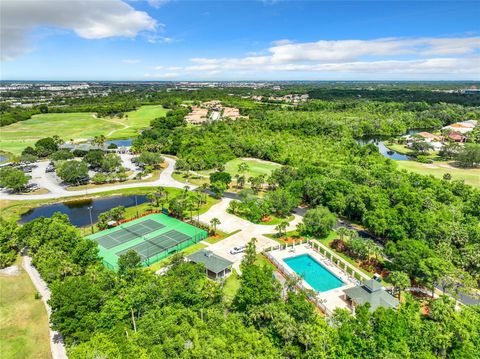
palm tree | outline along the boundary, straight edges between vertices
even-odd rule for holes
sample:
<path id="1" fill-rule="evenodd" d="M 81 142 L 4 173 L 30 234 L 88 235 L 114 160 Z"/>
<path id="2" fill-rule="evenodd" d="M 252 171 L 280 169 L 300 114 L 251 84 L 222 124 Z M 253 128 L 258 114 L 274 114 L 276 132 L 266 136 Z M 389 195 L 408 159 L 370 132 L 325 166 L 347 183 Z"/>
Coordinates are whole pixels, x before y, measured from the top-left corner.
<path id="1" fill-rule="evenodd" d="M 406 273 L 398 271 L 394 271 L 390 273 L 389 278 L 394 287 L 398 290 L 398 298 L 401 299 L 401 293 L 402 291 L 410 286 L 410 279 L 408 275 Z"/>
<path id="2" fill-rule="evenodd" d="M 379 252 L 379 247 L 371 240 L 365 240 L 365 249 L 369 258 L 374 255 L 377 257 Z"/>
<path id="3" fill-rule="evenodd" d="M 240 202 L 235 200 L 234 200 L 230 202 L 229 207 L 230 210 L 232 214 L 236 215 L 240 206 Z"/>
<path id="4" fill-rule="evenodd" d="M 242 176 L 239 177 L 237 181 L 239 188 L 243 188 L 245 184 L 246 178 L 246 177 L 242 175 Z"/>
<path id="5" fill-rule="evenodd" d="M 285 234 L 286 237 L 286 228 L 288 227 L 289 223 L 286 221 L 282 221 L 282 222 L 278 224 L 275 228 L 275 229 L 278 233 L 279 237 L 282 237 L 282 234 Z"/>
<path id="6" fill-rule="evenodd" d="M 213 227 L 214 231 L 214 235 L 216 234 L 216 230 L 218 225 L 222 224 L 221 223 L 219 219 L 215 217 L 216 218 L 212 218 L 212 221 L 211 219 L 210 223 Z"/>
<path id="7" fill-rule="evenodd" d="M 243 174 L 244 172 L 248 171 L 249 167 L 249 165 L 245 162 L 241 162 L 238 166 L 238 172 Z"/>
<path id="8" fill-rule="evenodd" d="M 158 187 L 155 194 L 157 201 L 157 208 L 160 201 L 161 203 L 163 208 L 165 200 L 166 201 L 168 201 L 168 194 L 167 190 L 163 187 L 162 186 Z"/>
<path id="9" fill-rule="evenodd" d="M 340 237 L 340 240 L 344 241 L 345 235 L 346 237 L 349 233 L 349 230 L 348 229 L 344 227 L 341 227 L 337 229 L 337 232 Z"/>
<path id="10" fill-rule="evenodd" d="M 203 202 L 206 203 L 207 203 L 207 191 L 209 187 L 208 183 L 203 183 L 201 186 L 201 188 L 204 194 L 204 198 Z"/>

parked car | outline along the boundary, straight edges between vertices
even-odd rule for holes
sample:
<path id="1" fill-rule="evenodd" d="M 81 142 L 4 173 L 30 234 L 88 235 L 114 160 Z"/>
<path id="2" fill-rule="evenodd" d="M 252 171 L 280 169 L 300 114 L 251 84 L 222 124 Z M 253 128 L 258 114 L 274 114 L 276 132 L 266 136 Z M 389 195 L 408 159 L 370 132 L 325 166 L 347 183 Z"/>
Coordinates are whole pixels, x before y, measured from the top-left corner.
<path id="1" fill-rule="evenodd" d="M 234 247 L 234 248 L 230 250 L 230 254 L 234 255 L 240 253 L 244 252 L 246 248 L 246 246 L 237 246 L 239 247 Z"/>
<path id="2" fill-rule="evenodd" d="M 35 191 L 39 189 L 39 186 L 35 183 L 31 183 L 26 185 L 25 184 L 24 191 L 25 192 L 31 192 Z"/>
<path id="3" fill-rule="evenodd" d="M 32 172 L 32 168 L 28 166 L 25 166 L 20 169 L 25 173 L 30 173 Z"/>
<path id="4" fill-rule="evenodd" d="M 47 173 L 56 171 L 55 170 L 55 166 L 54 166 L 50 164 L 46 167 L 45 172 Z"/>
<path id="5" fill-rule="evenodd" d="M 90 177 L 88 176 L 86 176 L 82 178 L 77 181 L 77 184 L 80 185 L 84 185 L 89 183 L 90 181 Z"/>

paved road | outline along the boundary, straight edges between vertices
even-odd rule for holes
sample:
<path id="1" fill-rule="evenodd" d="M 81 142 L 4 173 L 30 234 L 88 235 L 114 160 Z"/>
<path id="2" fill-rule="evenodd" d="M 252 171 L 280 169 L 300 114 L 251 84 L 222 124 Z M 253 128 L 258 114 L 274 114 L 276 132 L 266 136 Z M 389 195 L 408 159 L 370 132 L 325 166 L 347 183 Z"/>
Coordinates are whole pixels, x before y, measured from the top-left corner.
<path id="1" fill-rule="evenodd" d="M 3 191 L 0 192 L 0 200 L 29 200 L 52 199 L 66 197 L 79 196 L 88 192 L 88 194 L 97 193 L 121 189 L 158 186 L 180 188 L 184 188 L 185 184 L 175 180 L 172 176 L 176 160 L 166 157 L 164 158 L 168 165 L 160 174 L 159 178 L 154 181 L 123 184 L 119 184 L 88 189 L 88 191 L 67 191 L 64 186 L 60 185 L 58 180 L 53 173 L 44 173 L 48 163 L 47 161 L 39 162 L 38 167 L 33 170 L 31 174 L 32 178 L 31 182 L 37 183 L 42 188 L 49 190 L 49 194 L 40 194 L 36 195 L 28 194 L 14 194 Z M 190 189 L 196 189 L 195 185 L 189 185 Z"/>
<path id="2" fill-rule="evenodd" d="M 222 231 L 229 233 L 239 230 L 239 232 L 221 241 L 209 246 L 209 250 L 217 254 L 234 262 L 234 267 L 238 272 L 238 267 L 243 257 L 243 253 L 233 255 L 229 253 L 233 247 L 245 245 L 254 237 L 257 239 L 257 249 L 260 253 L 265 248 L 278 245 L 276 241 L 265 236 L 265 234 L 269 234 L 276 233 L 275 229 L 276 225 L 269 225 L 255 224 L 246 220 L 231 214 L 226 211 L 233 198 L 223 198 L 220 202 L 211 207 L 208 211 L 200 216 L 200 222 L 210 225 L 211 218 L 218 218 L 221 224 L 217 227 Z M 287 230 L 294 230 L 299 222 L 303 219 L 298 215 L 294 215 L 294 219 L 289 224 Z"/>

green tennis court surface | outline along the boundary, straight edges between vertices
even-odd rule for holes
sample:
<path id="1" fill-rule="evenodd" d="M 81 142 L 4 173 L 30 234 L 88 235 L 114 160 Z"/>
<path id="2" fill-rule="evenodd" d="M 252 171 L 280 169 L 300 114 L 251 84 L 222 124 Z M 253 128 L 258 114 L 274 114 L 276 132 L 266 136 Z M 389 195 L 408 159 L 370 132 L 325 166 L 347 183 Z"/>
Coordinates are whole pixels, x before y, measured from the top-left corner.
<path id="1" fill-rule="evenodd" d="M 140 256 L 144 266 L 150 265 L 170 255 L 204 239 L 208 236 L 207 232 L 189 224 L 163 214 L 153 214 L 132 221 L 113 228 L 102 231 L 86 237 L 97 242 L 99 246 L 99 254 L 103 258 L 103 262 L 108 268 L 117 269 L 118 257 L 130 250 L 136 251 Z"/>

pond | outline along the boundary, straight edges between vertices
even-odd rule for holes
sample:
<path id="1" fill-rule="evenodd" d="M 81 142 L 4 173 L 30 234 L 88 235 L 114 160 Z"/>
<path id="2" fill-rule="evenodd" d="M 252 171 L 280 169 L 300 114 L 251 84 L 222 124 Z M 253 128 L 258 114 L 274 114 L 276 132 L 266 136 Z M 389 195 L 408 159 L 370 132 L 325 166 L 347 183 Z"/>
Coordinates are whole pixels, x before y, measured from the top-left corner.
<path id="1" fill-rule="evenodd" d="M 7 157 L 5 156 L 0 155 L 0 163 L 6 161 Z"/>
<path id="2" fill-rule="evenodd" d="M 114 140 L 106 141 L 106 143 L 107 145 L 112 144 L 114 144 L 118 146 L 119 147 L 131 147 L 133 140 L 132 138 L 128 139 L 118 140 Z"/>
<path id="3" fill-rule="evenodd" d="M 50 217 L 56 212 L 67 214 L 72 224 L 78 227 L 90 225 L 90 217 L 88 207 L 92 206 L 92 219 L 94 223 L 97 221 L 99 214 L 121 205 L 126 208 L 135 206 L 135 196 L 138 205 L 149 201 L 145 195 L 131 195 L 129 196 L 114 196 L 106 198 L 91 199 L 70 201 L 41 206 L 33 209 L 22 215 L 19 223 L 26 223 L 38 217 Z"/>
<path id="4" fill-rule="evenodd" d="M 356 140 L 356 142 L 362 145 L 366 145 L 367 144 L 372 143 L 378 148 L 380 153 L 385 157 L 395 160 L 399 161 L 406 160 L 411 160 L 412 158 L 411 156 L 405 155 L 392 150 L 386 147 L 384 143 L 387 139 L 392 137 L 380 136 L 365 136 Z M 431 129 L 412 129 L 403 135 L 413 135 L 420 132 L 425 131 L 431 131 Z"/>

